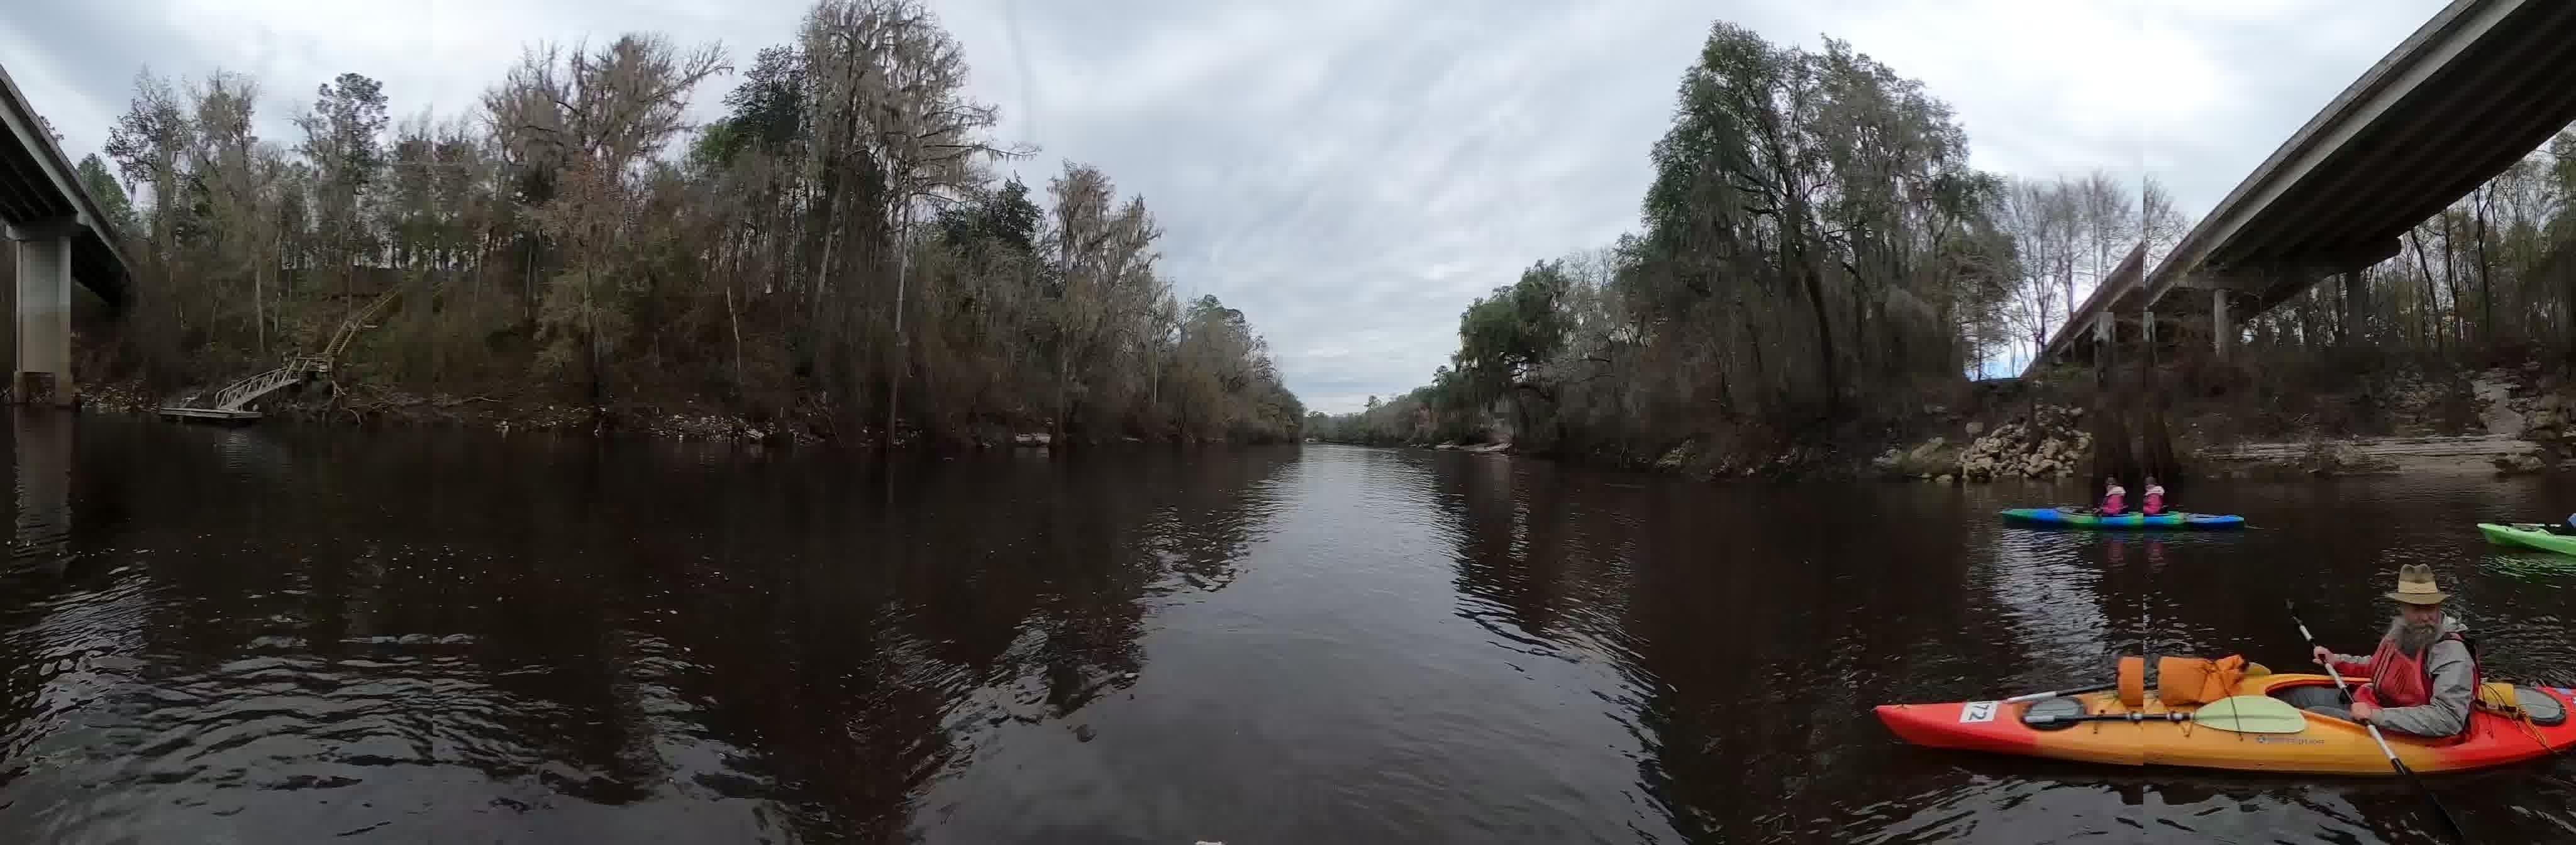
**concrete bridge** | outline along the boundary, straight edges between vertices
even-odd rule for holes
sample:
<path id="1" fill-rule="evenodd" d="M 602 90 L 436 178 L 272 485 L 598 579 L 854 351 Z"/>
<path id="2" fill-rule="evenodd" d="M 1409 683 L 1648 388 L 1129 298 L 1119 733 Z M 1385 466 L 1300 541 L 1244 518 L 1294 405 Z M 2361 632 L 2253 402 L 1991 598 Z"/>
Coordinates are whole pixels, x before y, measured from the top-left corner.
<path id="1" fill-rule="evenodd" d="M 0 137 L 0 221 L 14 248 L 14 284 L 9 287 L 11 309 L 8 395 L 18 402 L 69 404 L 77 395 L 71 365 L 72 284 L 75 279 L 112 307 L 122 305 L 128 292 L 128 270 L 105 216 L 78 180 L 76 172 L 4 68 L 0 68 L 0 123 L 6 123 L 5 137 Z"/>
<path id="2" fill-rule="evenodd" d="M 2031 365 L 2093 357 L 2108 342 L 2157 339 L 2158 325 L 2208 331 L 2214 353 L 2222 358 L 2241 333 L 2237 320 L 2269 310 L 2325 279 L 2342 275 L 2353 298 L 2363 293 L 2358 272 L 2396 255 L 2404 233 L 2508 168 L 2576 119 L 2576 3 L 2565 0 L 2454 0 L 2372 67 L 2295 133 L 2208 214 L 2150 273 L 2126 265 L 2104 279 Z"/>

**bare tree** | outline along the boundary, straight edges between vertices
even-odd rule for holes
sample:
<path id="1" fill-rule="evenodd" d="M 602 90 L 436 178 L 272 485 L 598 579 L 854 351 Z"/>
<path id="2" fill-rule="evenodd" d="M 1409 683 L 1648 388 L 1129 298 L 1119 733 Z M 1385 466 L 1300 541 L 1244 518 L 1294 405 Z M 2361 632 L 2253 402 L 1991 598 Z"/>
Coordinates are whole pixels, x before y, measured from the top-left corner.
<path id="1" fill-rule="evenodd" d="M 1259 438 L 1293 437 L 1305 416 L 1241 315 L 1193 326 L 1157 266 L 1160 229 L 1142 198 L 1119 196 L 1105 173 L 1079 167 L 1056 179 L 1053 214 L 1015 178 L 996 186 L 993 168 L 1029 152 L 988 138 L 997 114 L 964 95 L 966 67 L 956 41 L 914 0 L 823 0 L 791 43 L 763 51 L 720 120 L 700 129 L 686 119 L 690 94 L 726 67 L 718 46 L 682 49 L 660 35 L 631 35 L 602 46 L 537 44 L 486 94 L 475 122 L 425 113 L 394 122 L 383 87 L 357 72 L 337 75 L 298 118 L 291 151 L 255 137 L 249 80 L 226 74 L 180 92 L 146 74 L 108 152 L 146 203 L 137 329 L 122 338 L 147 376 L 194 385 L 237 376 L 280 348 L 316 351 L 355 313 L 368 340 L 337 352 L 366 362 L 337 372 L 362 390 L 493 392 L 527 402 L 717 401 L 750 415 L 834 430 L 845 419 L 919 420 L 929 437 L 1032 424 L 1046 417 L 1067 438 L 1120 432 Z"/>
<path id="2" fill-rule="evenodd" d="M 2136 205 L 2126 186 L 2105 171 L 2097 168 L 2089 173 L 2080 184 L 2082 227 L 2090 242 L 2091 254 L 2090 276 L 2097 287 L 2105 281 L 2129 246 L 2139 240 L 2139 219 Z"/>

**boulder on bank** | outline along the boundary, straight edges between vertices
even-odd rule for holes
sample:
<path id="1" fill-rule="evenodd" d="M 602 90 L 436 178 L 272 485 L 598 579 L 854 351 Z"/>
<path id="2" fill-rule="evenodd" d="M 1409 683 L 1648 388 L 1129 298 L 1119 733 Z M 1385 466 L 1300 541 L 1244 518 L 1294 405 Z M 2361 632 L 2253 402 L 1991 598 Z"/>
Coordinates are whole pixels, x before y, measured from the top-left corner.
<path id="1" fill-rule="evenodd" d="M 2080 427 L 2082 408 L 2043 405 L 2033 415 L 2007 421 L 1972 441 L 1955 462 L 1953 472 L 1966 480 L 1982 482 L 2013 476 L 2032 478 L 2066 478 L 2077 474 L 2089 458 L 2093 436 Z"/>
<path id="2" fill-rule="evenodd" d="M 2548 468 L 2548 464 L 2539 455 L 2527 453 L 2508 457 L 2499 457 L 2492 460 L 2498 475 L 2516 475 L 2540 472 Z"/>
<path id="3" fill-rule="evenodd" d="M 1942 437 L 1937 436 L 1907 449 L 1891 448 L 1873 459 L 1871 468 L 1881 476 L 1888 478 L 1912 478 L 1927 480 L 1952 471 L 1958 464 L 1959 449 Z"/>

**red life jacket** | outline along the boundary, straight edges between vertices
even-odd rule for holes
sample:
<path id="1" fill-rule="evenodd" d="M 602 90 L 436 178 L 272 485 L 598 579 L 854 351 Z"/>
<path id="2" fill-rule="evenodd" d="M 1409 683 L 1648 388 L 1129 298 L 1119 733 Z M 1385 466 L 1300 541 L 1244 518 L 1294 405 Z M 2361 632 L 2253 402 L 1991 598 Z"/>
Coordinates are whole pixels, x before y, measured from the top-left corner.
<path id="1" fill-rule="evenodd" d="M 2149 487 L 2142 501 L 2141 513 L 2152 516 L 2161 514 L 2163 510 L 2163 495 L 2160 487 Z"/>
<path id="2" fill-rule="evenodd" d="M 2371 702 L 2375 707 L 2413 707 L 2428 704 L 2433 680 L 2425 660 L 2430 647 L 2411 655 L 2400 651 L 2393 637 L 2384 637 L 2374 652 L 2371 660 L 2372 680 L 2353 692 L 2354 700 Z M 2470 689 L 2473 697 L 2483 682 L 2473 648 L 2470 657 L 2472 676 Z M 2447 632 L 2435 642 L 2452 641 L 2467 642 L 2457 632 Z M 2470 720 L 2464 719 L 2462 731 L 2466 731 Z"/>
<path id="3" fill-rule="evenodd" d="M 2119 515 L 2124 511 L 2123 491 L 2107 492 L 2099 511 L 2105 515 Z"/>

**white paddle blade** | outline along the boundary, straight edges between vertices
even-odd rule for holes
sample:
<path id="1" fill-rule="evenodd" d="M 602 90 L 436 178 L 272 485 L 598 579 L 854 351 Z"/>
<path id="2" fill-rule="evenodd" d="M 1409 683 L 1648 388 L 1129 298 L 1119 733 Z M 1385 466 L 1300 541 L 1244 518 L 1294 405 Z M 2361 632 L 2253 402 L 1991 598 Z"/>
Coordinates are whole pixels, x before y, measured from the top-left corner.
<path id="1" fill-rule="evenodd" d="M 2192 720 L 2202 726 L 2239 733 L 2292 734 L 2302 732 L 2306 726 L 2305 716 L 2295 707 L 2281 700 L 2259 695 L 2240 695 L 2221 699 L 2203 705 L 2194 712 Z"/>

